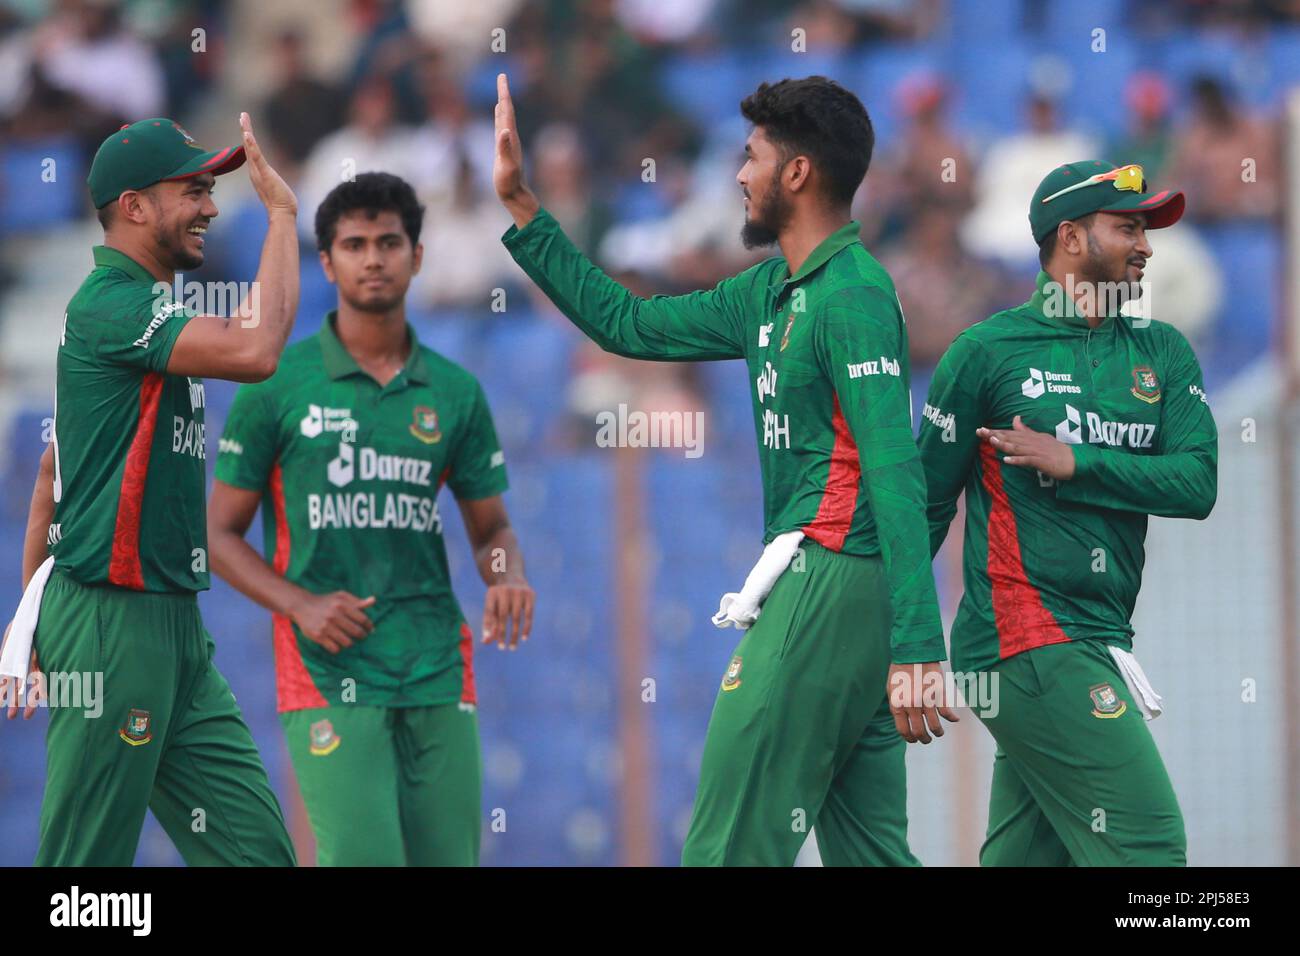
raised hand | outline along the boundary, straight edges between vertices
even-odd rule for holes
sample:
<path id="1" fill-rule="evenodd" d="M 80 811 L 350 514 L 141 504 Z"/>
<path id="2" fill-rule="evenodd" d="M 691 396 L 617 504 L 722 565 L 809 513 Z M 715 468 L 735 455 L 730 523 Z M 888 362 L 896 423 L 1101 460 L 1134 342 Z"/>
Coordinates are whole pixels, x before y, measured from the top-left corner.
<path id="1" fill-rule="evenodd" d="M 535 196 L 524 181 L 522 148 L 517 130 L 514 108 L 506 75 L 502 72 L 497 79 L 498 100 L 494 112 L 496 135 L 493 181 L 498 197 L 511 213 L 517 226 L 521 228 L 529 222 L 538 210 L 539 204 Z"/>
<path id="2" fill-rule="evenodd" d="M 291 188 L 267 161 L 253 132 L 248 112 L 242 112 L 239 117 L 250 179 L 261 201 L 269 214 L 276 212 L 286 212 L 294 217 L 297 213 L 297 199 Z"/>

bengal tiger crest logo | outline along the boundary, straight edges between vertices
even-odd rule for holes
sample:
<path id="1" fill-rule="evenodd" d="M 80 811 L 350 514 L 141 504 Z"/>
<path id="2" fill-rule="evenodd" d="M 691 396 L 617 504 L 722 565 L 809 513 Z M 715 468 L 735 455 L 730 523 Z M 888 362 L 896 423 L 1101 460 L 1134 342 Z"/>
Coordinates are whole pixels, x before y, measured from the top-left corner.
<path id="1" fill-rule="evenodd" d="M 129 712 L 125 722 L 119 732 L 120 739 L 133 746 L 140 746 L 146 744 L 152 740 L 151 724 L 151 716 L 150 711 L 132 708 Z"/>
<path id="2" fill-rule="evenodd" d="M 1131 393 L 1137 398 L 1148 403 L 1154 403 L 1160 400 L 1161 396 L 1160 383 L 1153 369 L 1148 366 L 1137 366 L 1132 371 L 1134 385 L 1131 389 Z"/>
<path id="3" fill-rule="evenodd" d="M 409 429 L 411 434 L 419 440 L 427 444 L 437 443 L 441 438 L 437 413 L 433 408 L 421 405 L 414 408 L 413 413 L 413 421 Z"/>
<path id="4" fill-rule="evenodd" d="M 198 145 L 193 136 L 185 129 L 173 121 L 172 125 L 175 130 L 181 134 L 185 141 L 185 145 L 196 150 L 203 151 L 202 147 Z"/>
<path id="5" fill-rule="evenodd" d="M 1107 683 L 1095 686 L 1090 689 L 1090 697 L 1094 706 L 1092 712 L 1093 716 L 1100 718 L 1117 718 L 1126 712 L 1126 703 L 1120 699 L 1111 685 Z"/>
<path id="6" fill-rule="evenodd" d="M 742 658 L 739 656 L 735 656 L 730 663 L 722 682 L 721 687 L 722 691 L 730 691 L 739 687 L 741 683 L 740 676 L 742 665 Z"/>
<path id="7" fill-rule="evenodd" d="M 319 756 L 328 755 L 338 748 L 341 742 L 330 721 L 326 719 L 313 723 L 310 727 L 310 753 Z"/>

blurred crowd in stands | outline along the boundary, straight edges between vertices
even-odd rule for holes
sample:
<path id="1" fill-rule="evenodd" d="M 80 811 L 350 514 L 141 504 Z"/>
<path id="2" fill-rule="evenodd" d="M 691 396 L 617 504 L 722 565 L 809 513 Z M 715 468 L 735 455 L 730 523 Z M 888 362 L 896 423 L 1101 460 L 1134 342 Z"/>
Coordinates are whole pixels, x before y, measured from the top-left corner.
<path id="1" fill-rule="evenodd" d="M 954 29 L 965 0 L 559 0 L 540 4 L 513 0 L 281 0 L 0 0 L 0 127 L 5 135 L 0 238 L 38 233 L 90 215 L 84 191 L 71 190 L 57 201 L 20 202 L 33 156 L 63 155 L 80 180 L 98 142 L 121 123 L 160 113 L 178 118 L 206 143 L 232 138 L 236 111 L 249 108 L 276 164 L 298 191 L 308 270 L 314 207 L 347 170 L 386 169 L 410 180 L 427 206 L 425 269 L 412 293 L 416 308 L 487 314 L 493 288 L 523 288 L 498 238 L 508 222 L 491 193 L 493 76 L 498 68 L 509 69 L 532 180 L 543 201 L 578 244 L 638 292 L 673 292 L 708 286 L 769 252 L 747 252 L 737 240 L 742 210 L 734 178 L 745 133 L 738 121 L 710 124 L 663 79 L 666 63 L 710 63 L 723 53 L 802 43 L 818 63 L 869 60 L 878 46 L 934 45 L 936 31 Z M 1279 203 L 1279 115 L 1241 102 L 1229 78 L 1210 71 L 1173 78 L 1139 62 L 1122 80 L 1122 128 L 1107 130 L 1072 108 L 1072 95 L 1090 76 L 1062 77 L 1036 63 L 1020 84 L 1019 122 L 997 130 L 962 125 L 963 79 L 933 61 L 862 94 L 870 111 L 885 109 L 898 120 L 879 140 L 872 167 L 855 207 L 865 242 L 894 275 L 909 323 L 914 366 L 932 366 L 960 329 L 1026 297 L 1036 269 L 1025 221 L 1025 199 L 1045 170 L 1064 159 L 1092 157 L 1143 164 L 1149 180 L 1189 192 L 1188 223 L 1275 220 Z M 1191 23 L 1236 40 L 1298 23 L 1300 0 L 1166 0 L 1138 5 L 1110 4 L 1125 31 L 1144 36 Z M 1160 235 L 1151 278 L 1166 291 L 1164 313 L 1194 336 L 1215 320 L 1225 276 L 1193 229 Z M 604 382 L 642 381 L 668 404 L 693 401 L 690 369 L 641 370 L 583 347 L 575 359 L 574 411 L 606 401 Z M 1017 33 L 1031 42 L 1057 4 L 1000 0 Z M 725 94 L 702 65 L 690 96 L 706 100 Z M 241 267 L 217 242 L 213 274 Z M 733 96 L 717 115 L 737 112 Z"/>

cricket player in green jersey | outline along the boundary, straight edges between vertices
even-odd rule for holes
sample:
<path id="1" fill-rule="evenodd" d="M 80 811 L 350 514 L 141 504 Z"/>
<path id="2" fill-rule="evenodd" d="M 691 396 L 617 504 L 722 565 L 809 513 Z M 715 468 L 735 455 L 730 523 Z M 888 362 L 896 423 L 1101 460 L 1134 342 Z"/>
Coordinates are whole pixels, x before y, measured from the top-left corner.
<path id="1" fill-rule="evenodd" d="M 316 211 L 316 234 L 322 268 L 338 289 L 338 310 L 327 315 L 318 334 L 289 347 L 274 377 L 238 390 L 221 439 L 208 521 L 214 570 L 272 613 L 278 706 L 292 761 L 314 832 L 320 865 L 475 865 L 479 858 L 481 779 L 471 632 L 452 591 L 436 495 L 446 482 L 457 499 L 486 590 L 482 639 L 513 650 L 531 629 L 534 599 L 502 498 L 507 486 L 504 459 L 483 390 L 472 374 L 420 343 L 405 316 L 405 294 L 422 261 L 420 234 L 424 211 L 409 184 L 392 174 L 366 173 L 336 187 Z M 263 509 L 265 561 L 243 538 L 260 504 Z"/>
<path id="2" fill-rule="evenodd" d="M 951 710 L 920 704 L 921 680 L 891 701 L 886 695 L 891 673 L 940 675 L 945 651 L 925 529 L 923 474 L 911 430 L 907 333 L 891 279 L 859 241 L 859 225 L 848 218 L 851 201 L 868 168 L 874 139 L 867 112 L 855 95 L 821 76 L 762 85 L 740 107 L 754 127 L 738 177 L 748 212 L 741 236 L 749 247 L 778 244 L 783 253 L 719 283 L 712 291 L 642 299 L 610 279 L 576 249 L 522 181 L 522 156 L 505 75 L 498 78 L 495 189 L 516 222 L 503 240 L 524 271 L 580 329 L 606 350 L 625 356 L 664 361 L 743 359 L 749 364 L 764 494 L 764 544 L 802 533 L 805 561 L 789 561 L 735 651 L 717 696 L 705 744 L 695 806 L 682 857 L 686 865 L 790 865 L 813 824 L 823 859 L 831 865 L 912 865 L 906 834 L 905 739 L 929 742 Z"/>
<path id="3" fill-rule="evenodd" d="M 24 547 L 24 583 L 53 555 L 34 640 L 33 670 L 103 674 L 103 713 L 96 719 L 73 707 L 50 707 L 46 774 L 37 865 L 131 865 L 147 809 L 151 809 L 188 864 L 294 865 L 295 860 L 277 801 L 230 689 L 212 663 L 213 644 L 200 619 L 196 594 L 209 586 L 204 500 L 205 456 L 203 376 L 253 382 L 273 373 L 292 325 L 298 297 L 296 198 L 261 154 L 247 115 L 241 113 L 242 145 L 208 152 L 171 119 L 145 119 L 108 136 L 94 157 L 87 183 L 106 237 L 93 251 L 94 268 L 67 306 L 58 352 L 55 423 L 35 489 Z M 219 213 L 212 196 L 215 177 L 238 169 L 246 160 L 253 185 L 269 217 L 256 283 L 235 318 L 199 313 L 169 293 L 177 272 L 202 266 L 207 225 Z"/>
<path id="4" fill-rule="evenodd" d="M 1183 214 L 1184 196 L 1171 190 L 1149 192 L 1140 168 L 1085 160 L 1050 171 L 1034 193 L 1029 218 L 1043 267 L 1034 296 L 1025 304 L 996 314 L 959 335 L 935 370 L 919 438 L 928 486 L 932 549 L 937 553 L 965 490 L 964 593 L 951 634 L 954 670 L 987 674 L 995 700 L 974 708 L 997 742 L 984 865 L 1184 865 L 1185 837 L 1181 811 L 1143 715 L 1158 715 L 1158 699 L 1131 655 L 1133 610 L 1141 582 L 1148 515 L 1204 519 L 1214 506 L 1217 486 L 1217 437 L 1197 358 L 1174 326 L 1144 316 L 1156 304 L 1141 300 L 1143 267 L 1153 253 L 1147 230 L 1173 225 Z M 1125 300 L 1144 307 L 1134 319 L 1118 313 Z"/>

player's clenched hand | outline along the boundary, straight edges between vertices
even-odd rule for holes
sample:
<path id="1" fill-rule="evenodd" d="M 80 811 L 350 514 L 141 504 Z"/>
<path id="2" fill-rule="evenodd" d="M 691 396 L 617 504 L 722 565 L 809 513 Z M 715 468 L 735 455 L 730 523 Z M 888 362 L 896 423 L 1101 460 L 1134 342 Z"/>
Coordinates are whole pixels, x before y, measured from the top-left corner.
<path id="1" fill-rule="evenodd" d="M 498 74 L 497 83 L 498 100 L 494 111 L 496 140 L 493 174 L 494 185 L 499 198 L 513 217 L 517 227 L 521 228 L 531 220 L 539 207 L 538 201 L 524 181 L 522 149 L 518 134 L 513 104 L 506 75 Z"/>
<path id="2" fill-rule="evenodd" d="M 977 436 L 1004 454 L 1005 463 L 1015 466 L 1033 468 L 1050 477 L 1060 480 L 1068 480 L 1074 476 L 1075 461 L 1072 449 L 1051 435 L 1033 430 L 1024 425 L 1020 415 L 1016 415 L 1011 429 L 992 429 L 984 427 L 977 429 Z"/>
<path id="3" fill-rule="evenodd" d="M 522 578 L 512 581 L 491 585 L 487 590 L 484 606 L 483 629 L 483 643 L 496 642 L 499 649 L 509 648 L 514 651 L 520 641 L 526 641 L 531 631 L 535 596 L 533 589 Z"/>
<path id="4" fill-rule="evenodd" d="M 280 211 L 293 216 L 297 215 L 297 199 L 292 190 L 277 172 L 268 163 L 256 139 L 251 126 L 251 120 L 247 112 L 242 112 L 239 117 L 250 180 L 268 213 Z"/>
<path id="5" fill-rule="evenodd" d="M 951 722 L 959 722 L 957 714 L 944 702 L 945 681 L 941 661 L 913 664 L 893 664 L 890 669 L 887 684 L 889 703 L 899 733 L 910 743 L 919 742 L 927 745 L 932 739 L 926 728 L 936 736 L 944 736 L 940 716 Z"/>
<path id="6" fill-rule="evenodd" d="M 44 675 L 41 671 L 35 648 L 31 654 L 23 712 L 23 719 L 31 719 L 46 694 Z M 0 703 L 5 707 L 7 719 L 12 720 L 17 716 L 19 699 L 24 683 L 21 679 L 6 676 L 0 678 Z M 0 649 L 8 638 L 12 622 L 6 628 L 3 640 L 0 640 Z"/>
<path id="7" fill-rule="evenodd" d="M 374 625 L 363 610 L 375 605 L 375 597 L 371 596 L 363 600 L 345 591 L 337 591 L 327 594 L 313 594 L 305 591 L 289 615 L 305 636 L 334 655 L 370 634 Z"/>

